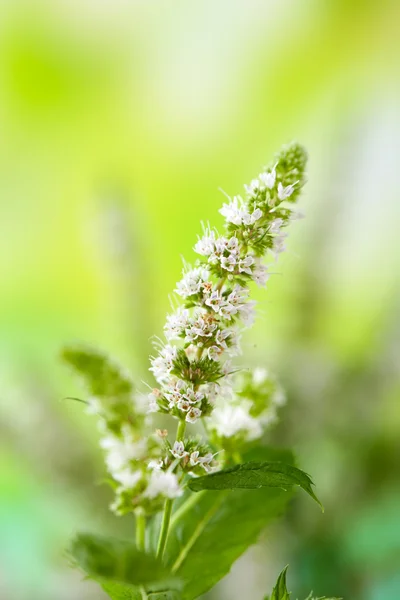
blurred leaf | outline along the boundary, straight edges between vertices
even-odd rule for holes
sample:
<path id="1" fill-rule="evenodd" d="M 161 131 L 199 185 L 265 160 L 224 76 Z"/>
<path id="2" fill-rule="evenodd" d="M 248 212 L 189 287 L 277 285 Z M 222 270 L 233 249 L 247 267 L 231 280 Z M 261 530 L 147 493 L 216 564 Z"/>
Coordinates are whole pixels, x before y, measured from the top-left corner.
<path id="1" fill-rule="evenodd" d="M 116 583 L 132 586 L 143 585 L 167 580 L 168 572 L 154 556 L 137 551 L 135 545 L 126 541 L 90 534 L 81 533 L 76 536 L 70 545 L 69 553 L 79 567 L 91 578 L 112 587 Z"/>
<path id="2" fill-rule="evenodd" d="M 83 378 L 88 389 L 91 395 L 98 397 L 113 397 L 126 396 L 132 393 L 133 385 L 129 377 L 104 354 L 98 350 L 81 346 L 70 346 L 63 349 L 61 355 L 63 360 L 68 364 Z"/>
<path id="3" fill-rule="evenodd" d="M 238 490 L 233 493 L 223 490 L 210 493 L 206 491 L 190 496 L 178 509 L 172 517 L 171 528 L 165 555 L 167 564 L 180 579 L 184 581 L 183 600 L 191 600 L 206 592 L 228 573 L 232 565 L 248 547 L 256 542 L 263 528 L 283 512 L 293 494 L 276 489 L 265 488 L 259 490 L 256 494 L 248 490 Z M 272 449 L 263 447 L 252 453 L 249 457 L 263 459 L 293 461 L 293 456 L 289 451 Z"/>
<path id="4" fill-rule="evenodd" d="M 322 505 L 314 493 L 312 487 L 313 483 L 311 479 L 307 474 L 293 466 L 282 462 L 250 462 L 242 464 L 191 480 L 188 485 L 191 490 L 197 492 L 203 490 L 259 489 L 263 487 L 278 487 L 284 490 L 293 485 L 297 485 L 303 488 L 323 509 Z"/>

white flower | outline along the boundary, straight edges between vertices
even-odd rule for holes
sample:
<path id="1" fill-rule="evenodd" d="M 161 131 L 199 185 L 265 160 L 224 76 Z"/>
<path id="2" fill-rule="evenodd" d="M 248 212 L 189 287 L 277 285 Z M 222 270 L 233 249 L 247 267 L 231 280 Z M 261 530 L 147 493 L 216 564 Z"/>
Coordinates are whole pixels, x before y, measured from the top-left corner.
<path id="1" fill-rule="evenodd" d="M 276 170 L 275 170 L 278 163 L 277 162 L 271 172 L 265 172 L 259 175 L 259 178 L 262 183 L 266 188 L 271 189 L 274 187 L 276 178 Z"/>
<path id="2" fill-rule="evenodd" d="M 286 401 L 286 396 L 283 390 L 280 386 L 277 386 L 277 388 L 274 394 L 272 399 L 272 403 L 276 406 L 281 406 L 285 405 Z"/>
<path id="3" fill-rule="evenodd" d="M 140 470 L 132 471 L 128 468 L 113 474 L 113 478 L 122 485 L 123 489 L 133 489 L 142 477 L 142 473 Z"/>
<path id="4" fill-rule="evenodd" d="M 221 347 L 222 350 L 227 350 L 228 348 L 226 341 L 227 338 L 232 336 L 234 330 L 230 329 L 218 329 L 218 330 L 215 337 L 216 344 Z"/>
<path id="5" fill-rule="evenodd" d="M 159 408 L 158 402 L 156 401 L 160 398 L 160 393 L 158 389 L 154 389 L 151 393 L 148 394 L 148 412 L 150 413 L 154 412 L 158 412 Z"/>
<path id="6" fill-rule="evenodd" d="M 148 406 L 152 404 L 152 400 L 149 394 L 139 392 L 134 394 L 133 402 L 135 411 L 139 414 L 144 415 L 150 411 Z"/>
<path id="7" fill-rule="evenodd" d="M 257 220 L 261 218 L 263 214 L 259 208 L 251 213 L 249 212 L 248 208 L 240 196 L 235 196 L 232 201 L 228 204 L 224 204 L 222 208 L 219 211 L 226 219 L 229 222 L 235 225 L 239 226 L 243 224 L 248 225 L 254 224 Z"/>
<path id="8" fill-rule="evenodd" d="M 269 233 L 276 234 L 280 233 L 280 230 L 284 222 L 282 218 L 278 218 L 271 221 L 271 222 L 269 226 Z"/>
<path id="9" fill-rule="evenodd" d="M 195 423 L 201 416 L 202 412 L 200 409 L 193 407 L 192 406 L 190 410 L 186 415 L 186 421 L 190 423 Z"/>
<path id="10" fill-rule="evenodd" d="M 237 307 L 241 305 L 242 303 L 246 301 L 250 293 L 248 289 L 241 286 L 237 284 L 238 285 L 235 285 L 232 291 L 229 295 L 228 297 L 228 301 L 232 306 Z"/>
<path id="11" fill-rule="evenodd" d="M 210 255 L 208 260 L 210 264 L 216 264 L 220 263 L 223 268 L 233 273 L 236 264 L 239 259 L 240 253 L 239 241 L 234 235 L 230 238 L 220 237 L 215 240 L 214 252 Z"/>
<path id="12" fill-rule="evenodd" d="M 169 374 L 173 367 L 174 361 L 177 355 L 177 348 L 173 346 L 169 345 L 165 345 L 162 349 L 157 357 L 151 359 L 152 367 L 148 370 L 152 371 L 156 379 L 160 384 L 168 380 Z"/>
<path id="13" fill-rule="evenodd" d="M 207 296 L 204 302 L 204 304 L 205 304 L 211 308 L 217 313 L 220 311 L 221 307 L 226 305 L 226 301 L 222 294 L 222 293 L 217 290 L 213 290 L 210 295 Z"/>
<path id="14" fill-rule="evenodd" d="M 203 237 L 198 240 L 194 247 L 195 252 L 201 255 L 205 256 L 209 256 L 213 253 L 214 249 L 215 241 L 215 232 L 209 228 L 205 230 Z"/>
<path id="15" fill-rule="evenodd" d="M 215 344 L 209 347 L 207 351 L 208 356 L 211 360 L 218 361 L 224 351 L 227 351 L 230 355 L 234 355 L 238 353 L 237 342 L 238 344 L 238 338 L 236 330 L 232 329 L 218 329 L 215 336 Z M 229 347 L 226 341 L 229 337 Z"/>
<path id="16" fill-rule="evenodd" d="M 85 408 L 87 414 L 96 415 L 97 415 L 101 414 L 102 410 L 102 406 L 100 400 L 96 397 L 92 397 L 88 399 L 87 404 Z"/>
<path id="17" fill-rule="evenodd" d="M 151 474 L 148 486 L 143 495 L 151 500 L 158 496 L 162 495 L 168 498 L 173 499 L 182 495 L 183 491 L 180 487 L 177 476 L 173 473 L 159 470 L 153 470 Z"/>
<path id="18" fill-rule="evenodd" d="M 250 267 L 254 264 L 255 260 L 253 256 L 249 255 L 242 259 L 240 260 L 238 264 L 239 272 L 242 273 L 242 272 L 246 273 L 250 275 L 252 274 L 252 271 Z"/>
<path id="19" fill-rule="evenodd" d="M 264 383 L 267 380 L 268 376 L 268 370 L 263 367 L 258 367 L 253 370 L 252 376 L 253 382 L 256 385 L 260 385 Z"/>
<path id="20" fill-rule="evenodd" d="M 238 226 L 242 224 L 243 206 L 243 202 L 239 196 L 235 196 L 232 201 L 228 204 L 224 204 L 222 208 L 219 211 L 221 215 L 225 217 L 227 221 L 232 223 Z"/>
<path id="21" fill-rule="evenodd" d="M 289 220 L 292 221 L 299 220 L 305 218 L 305 214 L 304 213 L 300 211 L 296 211 L 292 210 L 290 213 L 290 215 Z"/>
<path id="22" fill-rule="evenodd" d="M 180 458 L 180 459 L 185 457 L 189 455 L 187 451 L 185 451 L 184 443 L 181 441 L 175 441 L 174 445 L 172 449 L 170 449 L 170 453 L 176 458 Z"/>
<path id="23" fill-rule="evenodd" d="M 240 317 L 246 327 L 250 327 L 254 322 L 255 318 L 255 310 L 256 302 L 254 301 L 248 301 L 248 302 L 240 307 L 239 311 Z"/>
<path id="24" fill-rule="evenodd" d="M 210 273 L 206 268 L 202 267 L 197 267 L 199 268 L 192 269 L 186 272 L 181 280 L 177 283 L 177 287 L 175 291 L 182 297 L 185 298 L 198 294 L 201 290 L 204 282 L 208 281 Z"/>
<path id="25" fill-rule="evenodd" d="M 208 472 L 212 471 L 212 469 L 210 465 L 213 459 L 213 454 L 209 453 L 204 456 L 199 458 L 200 465 L 203 467 L 206 472 Z"/>
<path id="26" fill-rule="evenodd" d="M 148 469 L 153 470 L 161 470 L 163 466 L 163 460 L 161 459 L 159 460 L 150 460 L 147 466 L 148 466 Z"/>
<path id="27" fill-rule="evenodd" d="M 219 346 L 213 345 L 207 349 L 207 354 L 210 360 L 217 361 L 218 361 L 223 351 Z"/>
<path id="28" fill-rule="evenodd" d="M 252 279 L 256 282 L 258 286 L 262 287 L 265 286 L 265 285 L 269 278 L 269 274 L 266 266 L 264 265 L 259 261 L 257 261 L 257 262 L 253 269 L 252 274 Z"/>
<path id="29" fill-rule="evenodd" d="M 249 411 L 252 404 L 243 400 L 240 405 L 235 405 L 227 403 L 221 407 L 217 407 L 213 412 L 211 416 L 209 425 L 210 429 L 215 430 L 218 436 L 229 438 L 239 434 L 243 435 L 247 441 L 252 441 L 262 436 L 263 430 L 259 420 L 251 416 Z"/>
<path id="30" fill-rule="evenodd" d="M 190 461 L 189 461 L 191 466 L 195 466 L 199 464 L 200 464 L 199 451 L 193 451 L 190 455 Z"/>
<path id="31" fill-rule="evenodd" d="M 227 256 L 222 256 L 220 259 L 221 267 L 225 269 L 230 272 L 234 272 L 237 261 L 237 256 L 233 253 L 232 253 Z"/>
<path id="32" fill-rule="evenodd" d="M 287 237 L 287 233 L 281 233 L 280 235 L 274 238 L 272 252 L 274 254 L 275 258 L 277 258 L 279 254 L 286 250 L 286 246 L 285 241 Z"/>
<path id="33" fill-rule="evenodd" d="M 253 179 L 247 186 L 245 183 L 244 188 L 248 195 L 253 196 L 254 196 L 260 187 L 260 183 L 258 179 Z"/>
<path id="34" fill-rule="evenodd" d="M 194 319 L 185 330 L 186 338 L 185 336 L 185 341 L 192 342 L 196 341 L 199 338 L 208 338 L 212 337 L 213 333 L 217 327 L 217 323 L 206 313 L 197 313 L 194 318 Z"/>
<path id="35" fill-rule="evenodd" d="M 183 412 L 188 412 L 192 407 L 190 402 L 186 399 L 182 399 L 177 402 L 177 408 Z"/>
<path id="36" fill-rule="evenodd" d="M 109 435 L 100 440 L 100 446 L 106 451 L 105 461 L 108 470 L 115 480 L 122 482 L 120 478 L 120 472 L 126 474 L 132 460 L 141 460 L 146 456 L 147 450 L 147 444 L 145 439 L 134 441 L 129 437 L 122 439 Z"/>
<path id="37" fill-rule="evenodd" d="M 258 417 L 260 423 L 264 429 L 264 430 L 268 428 L 270 426 L 276 423 L 278 419 L 277 418 L 276 410 L 274 406 L 271 406 L 265 411 L 261 413 Z"/>
<path id="38" fill-rule="evenodd" d="M 246 326 L 250 326 L 254 318 L 254 307 L 257 303 L 254 301 L 248 301 L 247 298 L 249 294 L 249 290 L 238 285 L 236 285 L 228 297 L 226 305 L 221 307 L 219 313 L 223 318 L 228 319 L 237 314 L 242 318 Z"/>
<path id="39" fill-rule="evenodd" d="M 263 216 L 263 213 L 261 209 L 257 208 L 251 213 L 247 213 L 247 214 L 243 216 L 243 223 L 246 225 L 251 225 L 253 224 Z"/>
<path id="40" fill-rule="evenodd" d="M 189 385 L 185 392 L 184 397 L 185 398 L 192 404 L 196 404 L 201 401 L 204 397 L 203 393 L 199 391 L 194 391 L 193 387 Z"/>
<path id="41" fill-rule="evenodd" d="M 279 182 L 278 187 L 278 198 L 282 201 L 291 196 L 294 190 L 295 185 L 299 182 L 297 180 L 296 182 L 288 186 L 284 187 L 281 182 Z"/>
<path id="42" fill-rule="evenodd" d="M 226 350 L 230 357 L 231 356 L 235 356 L 241 354 L 240 339 L 241 337 L 237 328 L 232 328 L 231 330 L 230 328 L 229 344 Z"/>
<path id="43" fill-rule="evenodd" d="M 183 397 L 183 393 L 186 385 L 187 385 L 183 380 L 179 379 L 176 381 L 170 382 L 164 393 L 165 398 L 169 401 L 169 408 L 173 408 Z"/>
<path id="44" fill-rule="evenodd" d="M 212 404 L 212 405 L 215 404 L 216 399 L 221 395 L 224 389 L 225 389 L 223 385 L 218 384 L 214 383 L 209 383 L 205 385 L 204 384 L 203 388 L 207 397 L 208 402 Z"/>
<path id="45" fill-rule="evenodd" d="M 164 328 L 165 335 L 168 341 L 175 339 L 179 339 L 179 337 L 183 334 L 189 323 L 190 315 L 189 310 L 181 307 L 172 315 L 168 315 L 166 324 Z"/>

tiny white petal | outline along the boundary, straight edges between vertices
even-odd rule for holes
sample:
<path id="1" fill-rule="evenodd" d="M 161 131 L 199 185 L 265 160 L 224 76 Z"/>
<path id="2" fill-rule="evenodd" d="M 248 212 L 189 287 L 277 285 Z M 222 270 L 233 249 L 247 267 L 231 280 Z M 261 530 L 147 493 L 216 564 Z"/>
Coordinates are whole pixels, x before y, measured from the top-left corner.
<path id="1" fill-rule="evenodd" d="M 184 491 L 180 488 L 177 476 L 174 473 L 157 470 L 153 470 L 151 474 L 148 486 L 143 495 L 149 499 L 153 499 L 161 495 L 171 499 L 181 496 Z"/>

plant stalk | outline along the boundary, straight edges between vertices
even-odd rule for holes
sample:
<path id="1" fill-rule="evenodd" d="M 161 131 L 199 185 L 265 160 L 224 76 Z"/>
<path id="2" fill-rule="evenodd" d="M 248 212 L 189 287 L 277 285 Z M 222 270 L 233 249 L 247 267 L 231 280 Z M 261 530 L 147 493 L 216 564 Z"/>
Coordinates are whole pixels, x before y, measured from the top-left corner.
<path id="1" fill-rule="evenodd" d="M 135 515 L 136 517 L 136 546 L 138 551 L 145 551 L 145 540 L 146 522 L 146 518 L 143 513 L 138 511 Z"/>
<path id="2" fill-rule="evenodd" d="M 162 559 L 166 545 L 171 517 L 173 502 L 173 500 L 168 498 L 165 502 L 163 515 L 159 538 L 158 542 L 157 553 L 157 558 Z M 186 420 L 180 420 L 178 426 L 176 436 L 176 441 L 183 441 L 185 433 L 186 425 Z"/>
<path id="3" fill-rule="evenodd" d="M 186 421 L 184 420 L 180 420 L 179 423 L 177 430 L 176 437 L 176 441 L 183 441 L 184 439 L 185 432 L 186 428 Z"/>
<path id="4" fill-rule="evenodd" d="M 173 500 L 168 498 L 165 502 L 163 515 L 159 538 L 158 542 L 157 553 L 157 558 L 162 559 L 164 552 L 167 540 L 172 510 Z"/>

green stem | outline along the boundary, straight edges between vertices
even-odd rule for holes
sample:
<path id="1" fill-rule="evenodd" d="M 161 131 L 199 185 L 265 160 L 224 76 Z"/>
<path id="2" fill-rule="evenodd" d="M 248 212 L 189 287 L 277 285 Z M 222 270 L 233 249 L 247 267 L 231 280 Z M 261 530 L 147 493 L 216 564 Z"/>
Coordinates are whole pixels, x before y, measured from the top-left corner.
<path id="1" fill-rule="evenodd" d="M 185 432 L 186 428 L 186 421 L 184 420 L 180 420 L 179 423 L 177 430 L 176 437 L 176 441 L 183 441 L 184 439 Z"/>
<path id="2" fill-rule="evenodd" d="M 226 277 L 222 277 L 219 281 L 216 287 L 217 291 L 221 291 L 222 288 L 226 280 Z"/>
<path id="3" fill-rule="evenodd" d="M 141 551 L 145 551 L 145 541 L 146 521 L 146 517 L 142 512 L 138 512 L 135 514 L 136 518 L 136 544 L 137 550 Z"/>
<path id="4" fill-rule="evenodd" d="M 157 558 L 162 559 L 167 541 L 172 510 L 173 500 L 171 499 L 166 499 L 164 507 L 164 511 L 162 521 L 158 543 L 157 552 Z M 183 441 L 185 433 L 186 427 L 186 420 L 180 420 L 178 426 L 176 436 L 176 441 Z"/>
<path id="5" fill-rule="evenodd" d="M 163 516 L 160 533 L 157 550 L 157 558 L 162 559 L 166 544 L 167 540 L 169 527 L 171 516 L 173 500 L 168 498 L 165 502 Z"/>
<path id="6" fill-rule="evenodd" d="M 181 549 L 177 558 L 171 569 L 173 575 L 179 569 L 199 537 L 207 526 L 210 521 L 217 511 L 227 495 L 228 491 L 220 492 L 215 501 L 208 511 L 198 522 L 192 534 L 185 544 Z"/>
<path id="7" fill-rule="evenodd" d="M 170 523 L 170 532 L 172 530 L 182 517 L 186 513 L 190 510 L 194 508 L 198 502 L 202 499 L 206 492 L 206 490 L 203 490 L 197 493 L 192 493 L 185 502 L 182 503 L 172 516 Z"/>

